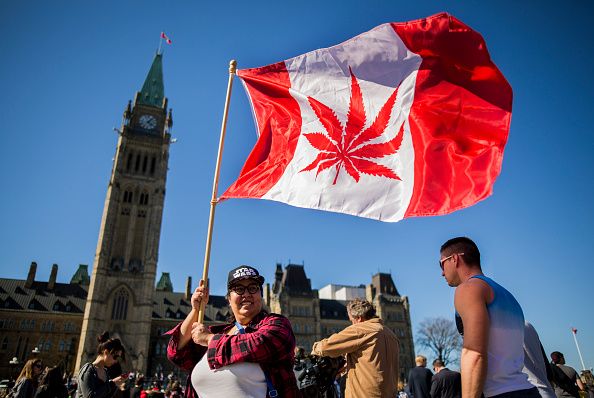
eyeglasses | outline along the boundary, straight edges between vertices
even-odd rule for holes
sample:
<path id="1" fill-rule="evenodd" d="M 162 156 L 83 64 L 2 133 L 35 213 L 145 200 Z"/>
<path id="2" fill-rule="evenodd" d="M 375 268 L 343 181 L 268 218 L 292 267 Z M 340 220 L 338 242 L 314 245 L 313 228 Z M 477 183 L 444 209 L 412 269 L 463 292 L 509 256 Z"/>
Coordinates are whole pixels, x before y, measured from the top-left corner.
<path id="1" fill-rule="evenodd" d="M 442 271 L 444 270 L 444 265 L 445 261 L 446 261 L 451 258 L 455 255 L 464 255 L 464 253 L 455 253 L 443 259 L 440 259 L 439 261 L 439 265 Z"/>
<path id="2" fill-rule="evenodd" d="M 247 286 L 237 285 L 230 287 L 230 291 L 234 292 L 238 295 L 243 295 L 247 289 L 248 294 L 254 294 L 260 291 L 260 286 L 257 284 L 251 284 Z"/>

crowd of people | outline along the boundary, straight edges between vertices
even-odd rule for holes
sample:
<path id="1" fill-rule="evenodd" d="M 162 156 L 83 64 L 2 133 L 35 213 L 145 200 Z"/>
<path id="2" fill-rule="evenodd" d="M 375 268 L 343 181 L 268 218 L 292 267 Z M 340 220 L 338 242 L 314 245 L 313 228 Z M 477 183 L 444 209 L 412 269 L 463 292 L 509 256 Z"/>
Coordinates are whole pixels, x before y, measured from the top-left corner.
<path id="1" fill-rule="evenodd" d="M 427 367 L 427 358 L 420 355 L 415 358 L 416 366 L 410 370 L 407 380 L 399 380 L 399 342 L 397 337 L 376 315 L 373 305 L 365 299 L 354 299 L 346 305 L 351 324 L 343 330 L 313 344 L 312 350 L 296 346 L 291 324 L 286 317 L 265 311 L 262 300 L 264 279 L 255 268 L 245 265 L 234 268 L 228 273 L 226 297 L 232 316 L 226 324 L 208 326 L 198 322 L 198 314 L 209 300 L 209 289 L 202 281 L 191 297 L 191 310 L 185 319 L 167 333 L 170 337 L 167 354 L 170 361 L 189 374 L 185 384 L 173 379 L 165 390 L 157 381 L 148 390 L 142 375 L 131 376 L 123 372 L 118 359 L 125 359 L 125 349 L 119 339 L 113 339 L 106 333 L 99 337 L 96 359 L 81 366 L 74 388 L 62 378 L 60 368 L 44 368 L 38 359 L 27 362 L 10 394 L 12 398 L 171 398 L 265 397 L 386 398 L 530 398 L 593 397 L 591 372 L 583 373 L 588 379 L 584 384 L 574 369 L 566 365 L 563 354 L 557 351 L 551 353 L 549 362 L 536 331 L 530 323 L 525 321 L 521 306 L 510 292 L 482 272 L 479 249 L 470 238 L 460 237 L 446 241 L 441 247 L 439 265 L 445 281 L 455 289 L 454 302 L 456 325 L 463 340 L 459 371 L 451 370 L 440 357 L 432 362 L 433 373 Z M 330 385 L 312 389 L 321 380 Z M 337 358 L 341 361 L 323 361 L 319 358 Z"/>

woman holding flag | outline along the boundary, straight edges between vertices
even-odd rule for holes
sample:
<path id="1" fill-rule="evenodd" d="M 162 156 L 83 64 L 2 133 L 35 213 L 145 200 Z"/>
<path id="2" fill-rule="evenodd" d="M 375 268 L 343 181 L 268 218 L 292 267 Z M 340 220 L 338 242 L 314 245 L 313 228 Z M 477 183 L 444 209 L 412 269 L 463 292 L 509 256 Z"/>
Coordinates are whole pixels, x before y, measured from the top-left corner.
<path id="1" fill-rule="evenodd" d="M 192 296 L 191 301 L 192 309 L 184 321 L 168 332 L 171 336 L 168 348 L 168 358 L 174 363 L 190 373 L 185 396 L 191 398 L 197 395 L 201 398 L 229 396 L 262 398 L 267 397 L 298 397 L 299 394 L 293 369 L 295 339 L 289 321 L 281 315 L 269 313 L 262 309 L 262 287 L 264 279 L 255 268 L 243 265 L 229 271 L 226 297 L 232 312 L 232 321 L 226 324 L 207 327 L 196 321 L 200 308 L 208 302 L 209 293 L 202 280 Z"/>

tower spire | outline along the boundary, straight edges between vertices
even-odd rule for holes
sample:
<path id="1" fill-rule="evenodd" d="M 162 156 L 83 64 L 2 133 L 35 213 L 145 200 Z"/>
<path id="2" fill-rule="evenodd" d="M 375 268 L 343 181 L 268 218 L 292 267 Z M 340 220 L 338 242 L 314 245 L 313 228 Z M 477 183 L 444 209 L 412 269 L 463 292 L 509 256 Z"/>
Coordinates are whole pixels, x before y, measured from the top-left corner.
<path id="1" fill-rule="evenodd" d="M 164 91 L 162 59 L 163 54 L 156 53 L 150 69 L 137 99 L 137 103 L 140 104 L 149 105 L 157 107 L 163 107 Z"/>

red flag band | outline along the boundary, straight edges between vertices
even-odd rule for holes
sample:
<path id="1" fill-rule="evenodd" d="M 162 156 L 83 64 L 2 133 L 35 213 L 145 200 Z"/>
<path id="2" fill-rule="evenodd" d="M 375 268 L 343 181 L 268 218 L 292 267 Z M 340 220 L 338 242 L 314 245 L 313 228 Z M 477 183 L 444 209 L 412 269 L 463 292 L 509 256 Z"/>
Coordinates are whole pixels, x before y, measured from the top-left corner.
<path id="1" fill-rule="evenodd" d="M 169 37 L 163 32 L 161 32 L 161 38 L 165 40 L 167 44 L 172 44 L 171 38 L 170 40 Z"/>
<path id="2" fill-rule="evenodd" d="M 258 198 L 279 201 L 296 206 L 344 213 L 393 222 L 408 217 L 446 214 L 472 205 L 489 196 L 500 171 L 511 118 L 512 88 L 490 58 L 483 37 L 451 15 L 443 13 L 416 21 L 384 24 L 336 46 L 318 50 L 267 66 L 237 71 L 249 95 L 259 137 L 238 178 L 220 198 Z"/>

